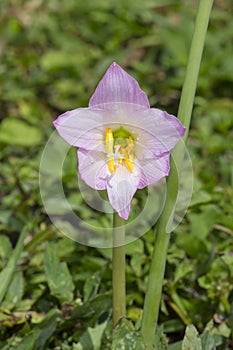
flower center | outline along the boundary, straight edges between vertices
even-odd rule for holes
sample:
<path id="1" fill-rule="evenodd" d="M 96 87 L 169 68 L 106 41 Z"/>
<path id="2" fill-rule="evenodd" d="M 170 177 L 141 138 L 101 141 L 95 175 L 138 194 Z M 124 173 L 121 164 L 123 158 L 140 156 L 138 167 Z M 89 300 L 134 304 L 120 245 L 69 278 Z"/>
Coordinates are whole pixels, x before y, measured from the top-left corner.
<path id="1" fill-rule="evenodd" d="M 120 165 L 124 165 L 128 168 L 131 173 L 135 170 L 133 165 L 134 161 L 134 139 L 133 135 L 122 127 L 121 127 L 113 132 L 111 128 L 106 128 L 106 151 L 108 159 L 108 166 L 110 173 L 115 173 L 118 166 Z"/>

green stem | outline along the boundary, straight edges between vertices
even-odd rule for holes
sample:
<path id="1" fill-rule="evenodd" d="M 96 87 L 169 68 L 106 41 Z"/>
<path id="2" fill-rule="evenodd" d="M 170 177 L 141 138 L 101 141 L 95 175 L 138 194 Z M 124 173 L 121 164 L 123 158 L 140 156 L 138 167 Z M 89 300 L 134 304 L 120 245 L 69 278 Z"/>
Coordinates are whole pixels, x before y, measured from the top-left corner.
<path id="1" fill-rule="evenodd" d="M 141 332 L 147 349 L 148 350 L 152 350 L 159 313 L 162 290 L 166 261 L 167 250 L 170 238 L 170 233 L 167 232 L 167 225 L 171 215 L 177 194 L 178 185 L 177 187 L 178 180 L 176 168 L 172 158 L 171 160 L 171 168 L 169 177 L 171 180 L 167 182 L 167 196 L 165 206 L 157 225 L 157 229 L 150 270 L 146 294 L 145 298 Z"/>
<path id="2" fill-rule="evenodd" d="M 0 276 L 1 285 L 0 286 L 0 305 L 6 294 L 13 277 L 17 264 L 23 249 L 24 245 L 24 240 L 28 233 L 27 228 L 27 227 L 22 230 L 22 231 L 17 242 L 17 244 L 15 248 L 10 257 L 6 267 L 1 271 Z"/>
<path id="3" fill-rule="evenodd" d="M 175 204 L 177 196 L 179 183 L 178 182 L 178 176 L 183 158 L 183 147 L 181 141 L 176 147 L 172 153 L 171 168 L 169 176 L 167 180 L 167 195 L 164 209 L 158 222 L 156 230 L 155 242 L 145 299 L 141 331 L 147 350 L 151 350 L 153 346 L 158 319 L 161 299 L 162 288 L 166 263 L 167 250 L 170 238 L 170 234 L 167 229 Z M 187 129 L 184 138 L 185 141 L 188 135 L 197 82 L 207 29 L 212 6 L 214 0 L 200 0 L 192 41 L 189 56 L 188 63 L 179 106 L 178 117 L 183 124 Z"/>
<path id="4" fill-rule="evenodd" d="M 178 113 L 178 117 L 182 123 L 186 126 L 187 130 L 184 139 L 186 140 L 188 135 L 188 131 L 190 124 L 191 117 L 193 106 L 199 72 L 202 56 L 205 40 L 207 30 L 211 11 L 213 3 L 213 0 L 200 0 L 192 41 L 189 54 L 188 63 L 181 96 Z"/>
<path id="5" fill-rule="evenodd" d="M 114 328 L 122 317 L 125 317 L 126 313 L 125 298 L 126 300 L 125 271 L 125 231 L 124 220 L 119 217 L 117 213 L 114 213 L 113 224 L 113 245 L 112 268 L 112 274 L 113 296 L 113 322 Z"/>

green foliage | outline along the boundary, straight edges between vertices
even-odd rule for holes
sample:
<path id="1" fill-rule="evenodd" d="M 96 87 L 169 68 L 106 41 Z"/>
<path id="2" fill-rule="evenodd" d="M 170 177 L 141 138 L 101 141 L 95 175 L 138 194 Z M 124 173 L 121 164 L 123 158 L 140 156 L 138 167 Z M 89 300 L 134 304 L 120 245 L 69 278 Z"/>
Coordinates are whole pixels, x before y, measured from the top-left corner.
<path id="1" fill-rule="evenodd" d="M 0 276 L 1 283 L 0 288 L 0 301 L 1 303 L 6 294 L 6 293 L 8 289 L 8 292 L 7 296 L 10 300 L 12 299 L 9 293 L 9 292 L 16 295 L 16 301 L 18 301 L 17 293 L 20 291 L 15 292 L 15 289 L 18 288 L 17 283 L 18 281 L 22 286 L 22 277 L 20 274 L 16 275 L 14 279 L 13 278 L 13 277 L 16 267 L 18 260 L 22 252 L 23 246 L 23 240 L 25 237 L 27 232 L 25 229 L 21 234 L 21 236 L 14 251 L 9 260 L 6 267 L 1 271 Z M 9 291 L 8 288 L 9 286 Z"/>
<path id="2" fill-rule="evenodd" d="M 99 0 L 57 0 L 43 1 L 1 0 L 0 5 L 1 34 L 0 54 L 1 58 L 0 73 L 0 160 L 1 164 L 0 185 L 1 206 L 0 219 L 0 349 L 7 350 L 53 349 L 58 350 L 108 350 L 112 348 L 143 349 L 139 331 L 154 235 L 152 230 L 140 239 L 126 246 L 127 262 L 127 318 L 120 323 L 112 335 L 111 312 L 111 250 L 96 249 L 79 245 L 65 237 L 50 223 L 40 198 L 38 176 L 40 159 L 46 142 L 54 130 L 52 122 L 59 114 L 69 109 L 86 106 L 99 79 L 112 61 L 116 61 L 137 79 L 149 97 L 151 105 L 176 114 L 186 65 L 196 8 L 191 0 L 152 1 L 148 0 L 111 1 Z M 174 233 L 169 247 L 160 318 L 160 333 L 156 334 L 157 349 L 202 348 L 206 350 L 232 348 L 233 321 L 232 317 L 233 303 L 233 263 L 232 259 L 233 243 L 232 199 L 233 195 L 233 145 L 232 82 L 233 72 L 232 49 L 232 4 L 230 0 L 216 0 L 208 32 L 198 85 L 188 146 L 192 160 L 195 180 L 193 195 L 186 217 Z M 111 219 L 104 213 L 98 223 L 94 211 L 86 205 L 77 189 L 77 169 L 76 150 L 71 150 L 65 161 L 63 169 L 63 185 L 69 201 L 76 212 L 88 222 L 104 226 Z M 146 191 L 140 191 L 134 200 L 133 215 L 140 211 L 146 199 Z M 60 213 L 61 204 L 53 200 L 51 204 L 55 215 Z M 48 161 L 48 173 L 60 151 L 56 147 L 57 153 Z"/>
<path id="3" fill-rule="evenodd" d="M 145 350 L 145 345 L 143 345 L 143 341 L 141 337 L 140 333 L 136 332 L 131 322 L 125 319 L 121 319 L 120 323 L 118 324 L 113 333 L 113 340 L 112 345 L 113 349 L 118 350 L 125 350 L 129 349 L 136 350 Z"/>
<path id="4" fill-rule="evenodd" d="M 106 326 L 106 322 L 102 324 L 98 325 L 94 328 L 88 328 L 88 330 L 84 333 L 80 339 L 80 343 L 76 345 L 74 345 L 73 349 L 76 350 L 96 350 L 100 349 L 101 344 L 101 340 L 103 333 L 104 330 Z"/>
<path id="5" fill-rule="evenodd" d="M 60 263 L 59 259 L 54 250 L 54 246 L 51 244 L 47 244 L 45 254 L 45 258 L 44 262 L 45 266 L 45 275 L 47 279 L 51 294 L 56 296 L 61 302 L 66 301 L 71 302 L 73 299 L 73 295 L 74 285 L 66 263 Z"/>
<path id="6" fill-rule="evenodd" d="M 191 349 L 196 350 L 202 350 L 201 340 L 200 339 L 197 331 L 193 325 L 186 327 L 185 337 L 182 343 L 182 350 L 187 350 Z"/>
<path id="7" fill-rule="evenodd" d="M 29 146 L 33 146 L 41 142 L 42 136 L 42 132 L 35 127 L 26 124 L 26 123 L 15 118 L 8 118 L 3 120 L 1 124 L 0 133 L 0 142 L 2 142 L 8 144 L 12 144 L 18 146 L 23 146 L 27 147 Z"/>

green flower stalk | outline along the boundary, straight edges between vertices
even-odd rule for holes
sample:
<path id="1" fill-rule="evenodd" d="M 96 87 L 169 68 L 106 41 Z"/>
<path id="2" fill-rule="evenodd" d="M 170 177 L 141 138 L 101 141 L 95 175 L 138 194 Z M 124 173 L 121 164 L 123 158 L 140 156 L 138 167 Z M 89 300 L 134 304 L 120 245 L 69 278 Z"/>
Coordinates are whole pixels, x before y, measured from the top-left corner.
<path id="1" fill-rule="evenodd" d="M 116 326 L 120 319 L 126 315 L 126 294 L 125 271 L 125 229 L 124 220 L 116 213 L 114 213 L 113 222 L 113 243 L 112 266 L 112 275 L 113 297 L 113 326 Z"/>
<path id="2" fill-rule="evenodd" d="M 172 153 L 171 170 L 167 182 L 167 195 L 164 209 L 158 222 L 156 227 L 155 244 L 153 252 L 151 265 L 146 295 L 145 299 L 141 331 L 147 350 L 152 350 L 154 344 L 155 334 L 157 326 L 161 297 L 166 261 L 167 250 L 170 238 L 170 232 L 168 232 L 167 227 L 175 205 L 178 191 L 178 176 L 184 153 L 183 146 L 181 141 L 176 147 Z M 178 116 L 179 120 L 183 123 L 186 128 L 186 132 L 184 139 L 186 140 L 188 134 L 193 106 L 197 82 L 199 71 L 209 19 L 213 3 L 213 0 L 200 0 L 190 51 L 186 73 L 179 107 Z"/>

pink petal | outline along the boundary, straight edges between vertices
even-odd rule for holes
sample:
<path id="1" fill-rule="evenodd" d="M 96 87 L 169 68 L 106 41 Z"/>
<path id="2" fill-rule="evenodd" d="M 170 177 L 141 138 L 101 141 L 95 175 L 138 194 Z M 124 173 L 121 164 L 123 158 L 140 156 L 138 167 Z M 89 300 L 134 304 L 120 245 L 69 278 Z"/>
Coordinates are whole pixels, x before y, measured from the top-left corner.
<path id="1" fill-rule="evenodd" d="M 61 115 L 54 121 L 54 125 L 60 135 L 66 141 L 73 146 L 82 147 L 88 149 L 96 148 L 98 144 L 102 144 L 103 142 L 104 129 L 103 122 L 106 118 L 105 111 L 96 109 L 94 110 L 90 108 L 79 108 L 74 110 L 67 112 Z"/>
<path id="2" fill-rule="evenodd" d="M 141 189 L 149 185 L 157 182 L 169 174 L 170 169 L 169 158 L 170 153 L 168 153 L 163 156 L 157 159 L 154 158 L 141 160 L 139 164 L 141 173 L 140 180 L 140 181 L 137 187 Z"/>
<path id="3" fill-rule="evenodd" d="M 107 70 L 105 74 L 99 83 L 96 89 L 89 102 L 89 106 L 92 107 L 96 106 L 104 108 L 108 108 L 106 104 L 115 102 L 128 103 L 132 103 L 137 105 L 141 105 L 149 109 L 149 102 L 147 97 L 145 93 L 140 89 L 139 85 L 136 80 L 123 70 L 118 64 L 114 62 Z"/>
<path id="4" fill-rule="evenodd" d="M 127 119 L 127 123 L 131 124 L 131 131 L 135 132 L 137 143 L 153 153 L 155 157 L 159 157 L 165 153 L 169 152 L 176 144 L 181 138 L 184 134 L 186 129 L 175 116 L 170 115 L 165 112 L 158 109 L 150 109 L 148 110 L 144 109 L 140 111 L 135 111 L 134 116 L 130 115 L 125 119 Z"/>
<path id="5" fill-rule="evenodd" d="M 89 186 L 94 189 L 98 190 L 102 190 L 106 189 L 106 178 L 108 177 L 109 173 L 106 160 L 106 154 L 99 152 L 93 150 L 89 151 L 85 149 L 79 148 L 78 153 L 78 163 L 79 173 L 82 180 Z"/>
<path id="6" fill-rule="evenodd" d="M 107 184 L 107 190 L 110 203 L 115 211 L 117 211 L 120 217 L 127 220 L 130 212 L 130 207 L 131 201 L 137 189 L 140 175 L 136 167 L 132 174 L 125 166 L 120 166 L 117 170 L 115 174 L 110 177 Z"/>

